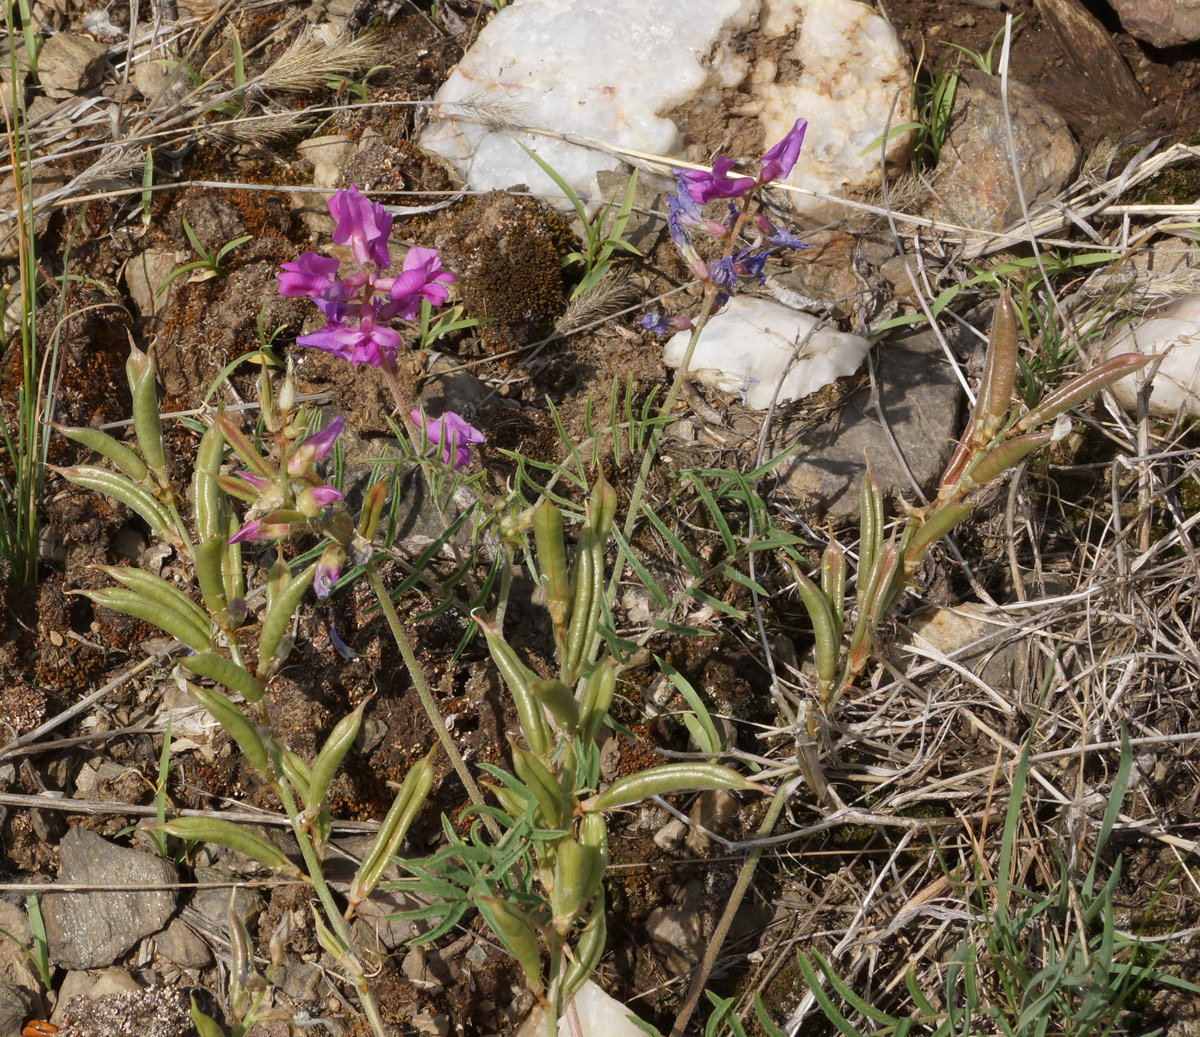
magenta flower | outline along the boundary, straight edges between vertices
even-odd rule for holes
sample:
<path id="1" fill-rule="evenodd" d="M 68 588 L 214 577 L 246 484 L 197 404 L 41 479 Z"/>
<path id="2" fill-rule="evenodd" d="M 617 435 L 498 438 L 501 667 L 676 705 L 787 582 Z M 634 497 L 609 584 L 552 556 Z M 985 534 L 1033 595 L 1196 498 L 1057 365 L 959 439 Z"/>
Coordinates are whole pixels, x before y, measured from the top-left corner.
<path id="1" fill-rule="evenodd" d="M 441 268 L 440 257 L 437 250 L 413 246 L 408 250 L 403 261 L 401 273 L 394 277 L 387 289 L 390 297 L 396 307 L 397 315 L 406 320 L 416 319 L 423 298 L 435 307 L 443 305 L 448 297 L 448 290 L 444 285 L 455 280 L 453 274 Z"/>
<path id="2" fill-rule="evenodd" d="M 322 459 L 327 455 L 341 431 L 345 420 L 340 416 L 334 418 L 331 422 L 318 432 L 306 437 L 294 451 L 288 461 L 288 475 L 294 477 L 299 477 L 307 473 L 312 464 Z"/>
<path id="3" fill-rule="evenodd" d="M 297 496 L 296 505 L 299 512 L 307 518 L 315 518 L 333 503 L 344 499 L 344 494 L 327 484 L 306 489 Z"/>
<path id="4" fill-rule="evenodd" d="M 715 198 L 740 197 L 755 187 L 755 181 L 747 177 L 735 177 L 731 178 L 727 175 L 734 165 L 733 160 L 724 156 L 719 156 L 714 163 L 712 172 L 693 170 L 673 170 L 675 177 L 687 184 L 687 190 L 691 197 L 697 204 L 702 205 Z"/>
<path id="5" fill-rule="evenodd" d="M 342 323 L 331 323 L 319 331 L 297 338 L 297 344 L 314 347 L 338 356 L 355 366 L 366 363 L 376 367 L 384 365 L 394 368 L 398 349 L 402 340 L 400 334 L 393 329 L 376 323 L 378 314 L 374 302 L 361 304 L 359 315 L 359 324 L 357 328 L 349 327 Z"/>
<path id="6" fill-rule="evenodd" d="M 339 283 L 335 280 L 340 262 L 335 258 L 322 256 L 317 253 L 306 251 L 299 256 L 296 261 L 283 263 L 279 277 L 279 294 L 289 297 L 320 297 Z"/>
<path id="7" fill-rule="evenodd" d="M 768 150 L 760 160 L 761 169 L 759 179 L 762 184 L 787 177 L 791 172 L 798 158 L 803 142 L 807 126 L 807 119 L 799 118 L 782 140 Z"/>
<path id="8" fill-rule="evenodd" d="M 356 262 L 361 266 L 373 260 L 381 270 L 391 266 L 386 242 L 392 228 L 392 218 L 380 204 L 371 202 L 352 185 L 347 189 L 337 191 L 328 203 L 329 211 L 338 222 L 333 234 L 333 241 L 339 245 L 350 245 Z"/>
<path id="9" fill-rule="evenodd" d="M 338 544 L 330 544 L 325 549 L 318 560 L 314 573 L 313 586 L 318 598 L 326 598 L 339 578 L 341 568 L 345 560 L 345 553 Z"/>
<path id="10" fill-rule="evenodd" d="M 439 418 L 430 421 L 420 408 L 412 408 L 409 413 L 410 418 L 416 425 L 424 427 L 426 437 L 431 443 L 442 445 L 442 462 L 452 465 L 455 470 L 463 468 L 470 460 L 469 445 L 483 443 L 484 439 L 482 432 L 472 426 L 455 412 L 447 411 Z"/>
<path id="11" fill-rule="evenodd" d="M 246 523 L 226 542 L 230 544 L 242 542 L 255 542 L 284 539 L 288 537 L 296 526 L 304 520 L 304 516 L 294 511 L 278 511 Z"/>

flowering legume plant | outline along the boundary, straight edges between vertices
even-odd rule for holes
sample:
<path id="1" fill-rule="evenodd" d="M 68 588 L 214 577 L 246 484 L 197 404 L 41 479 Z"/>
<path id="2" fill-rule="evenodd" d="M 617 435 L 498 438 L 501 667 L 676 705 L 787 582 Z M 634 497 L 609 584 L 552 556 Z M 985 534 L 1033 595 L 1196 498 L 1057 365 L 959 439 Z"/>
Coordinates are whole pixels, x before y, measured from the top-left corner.
<path id="1" fill-rule="evenodd" d="M 376 1037 L 387 1033 L 347 927 L 395 854 L 434 782 L 433 751 L 411 769 L 340 906 L 321 871 L 332 828 L 326 793 L 360 729 L 368 698 L 337 723 L 313 761 L 294 754 L 273 732 L 269 684 L 293 648 L 287 632 L 308 590 L 327 597 L 350 561 L 367 577 L 435 733 L 473 805 L 469 841 L 446 821 L 447 847 L 429 860 L 409 865 L 421 886 L 439 898 L 423 914 L 436 920 L 426 939 L 436 938 L 471 908 L 478 910 L 524 971 L 554 1030 L 559 1013 L 597 965 L 605 945 L 606 814 L 650 796 L 705 789 L 761 789 L 727 767 L 707 763 L 658 766 L 600 788 L 598 740 L 617 687 L 616 664 L 601 648 L 600 621 L 605 598 L 605 553 L 616 510 L 616 493 L 601 477 L 593 488 L 569 568 L 563 514 L 549 501 L 514 513 L 507 501 L 495 510 L 501 545 L 500 603 L 493 613 L 472 615 L 514 703 L 520 737 L 511 740 L 512 770 L 485 766 L 496 805 L 488 803 L 449 735 L 376 564 L 384 554 L 377 539 L 389 483 L 377 480 L 366 492 L 357 517 L 321 470 L 345 424 L 341 417 L 316 428 L 320 416 L 297 404 L 294 373 L 278 374 L 267 350 L 243 358 L 258 363 L 259 436 L 252 438 L 231 413 L 215 410 L 198 446 L 189 502 L 170 479 L 152 355 L 133 348 L 128 365 L 136 443 L 131 446 L 95 429 L 61 429 L 64 434 L 101 454 L 113 467 L 81 465 L 59 470 L 66 479 L 122 501 L 194 566 L 196 594 L 136 567 L 102 567 L 118 586 L 79 592 L 97 604 L 152 622 L 190 650 L 175 669 L 176 681 L 217 720 L 286 809 L 303 861 L 302 870 L 276 846 L 221 818 L 174 818 L 152 826 L 169 837 L 227 845 L 310 885 L 322 909 L 314 924 L 321 943 L 351 981 Z M 433 249 L 410 248 L 396 274 L 388 276 L 391 216 L 352 188 L 333 195 L 334 243 L 350 246 L 355 266 L 344 274 L 338 261 L 309 251 L 282 267 L 280 293 L 313 299 L 326 324 L 297 343 L 380 369 L 396 397 L 398 412 L 427 464 L 462 469 L 484 436 L 458 414 L 430 415 L 401 401 L 395 370 L 402 335 L 393 325 L 446 302 L 452 278 Z M 536 546 L 529 559 L 542 576 L 560 664 L 556 680 L 539 681 L 504 636 L 502 615 L 516 555 L 532 533 Z M 234 1037 L 275 1013 L 264 1006 L 271 974 L 281 959 L 287 931 L 273 940 L 267 976 L 257 974 L 243 923 L 230 921 L 236 968 L 231 972 L 228 1009 Z M 250 544 L 270 553 L 262 586 L 246 587 L 242 552 Z M 193 1017 L 202 1037 L 223 1034 L 218 1023 L 193 1006 Z M 294 560 L 305 545 L 314 561 Z"/>

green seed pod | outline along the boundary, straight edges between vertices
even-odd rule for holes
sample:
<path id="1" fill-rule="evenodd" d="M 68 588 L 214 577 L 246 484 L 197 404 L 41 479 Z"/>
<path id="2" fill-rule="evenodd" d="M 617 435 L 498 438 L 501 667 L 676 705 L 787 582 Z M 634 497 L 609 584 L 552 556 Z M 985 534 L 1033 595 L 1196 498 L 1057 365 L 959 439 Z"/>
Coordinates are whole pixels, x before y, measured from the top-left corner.
<path id="1" fill-rule="evenodd" d="M 432 751 L 410 769 L 398 793 L 350 886 L 350 901 L 352 906 L 371 895 L 387 866 L 398 851 L 401 843 L 417 813 L 426 800 L 432 788 L 435 774 L 434 757 L 436 750 Z"/>
<path id="2" fill-rule="evenodd" d="M 567 808 L 567 798 L 557 778 L 535 755 L 514 744 L 510 740 L 514 769 L 518 778 L 526 785 L 537 801 L 541 812 L 543 823 L 552 828 L 557 828 L 562 825 Z"/>
<path id="3" fill-rule="evenodd" d="M 175 535 L 167 514 L 151 493 L 122 475 L 95 466 L 74 466 L 64 469 L 50 465 L 46 466 L 72 483 L 106 495 L 126 505 L 143 519 L 157 535 L 173 539 Z"/>
<path id="4" fill-rule="evenodd" d="M 254 475 L 270 480 L 278 479 L 278 473 L 274 471 L 232 419 L 227 414 L 217 414 L 214 425 L 242 461 Z"/>
<path id="5" fill-rule="evenodd" d="M 600 472 L 593 487 L 589 502 L 589 515 L 591 528 L 595 536 L 596 542 L 602 546 L 607 542 L 615 517 L 617 502 L 617 494 L 605 478 Z"/>
<path id="6" fill-rule="evenodd" d="M 847 569 L 844 551 L 835 537 L 831 536 L 829 543 L 822 557 L 821 576 L 822 580 L 821 589 L 831 605 L 835 630 L 840 633 L 844 620 L 844 606 Z"/>
<path id="7" fill-rule="evenodd" d="M 206 629 L 202 631 L 196 625 L 191 615 L 176 611 L 160 603 L 152 601 L 140 592 L 122 587 L 70 592 L 90 599 L 97 604 L 151 623 L 197 652 L 208 651 L 212 646 L 212 641 Z"/>
<path id="8" fill-rule="evenodd" d="M 1018 463 L 1035 450 L 1049 444 L 1053 434 L 1050 430 L 1028 434 L 1005 440 L 994 447 L 968 468 L 965 478 L 971 487 L 983 487 Z"/>
<path id="9" fill-rule="evenodd" d="M 526 740 L 533 752 L 540 757 L 547 757 L 551 748 L 551 740 L 542 705 L 534 698 L 531 685 L 533 678 L 531 671 L 520 661 L 515 652 L 502 637 L 496 625 L 475 615 L 475 620 L 485 635 L 490 653 L 510 692 Z"/>
<path id="10" fill-rule="evenodd" d="M 386 498 L 388 485 L 386 480 L 381 480 L 371 485 L 364 495 L 357 532 L 359 536 L 369 543 L 374 537 L 379 523 Z"/>
<path id="11" fill-rule="evenodd" d="M 905 570 L 910 573 L 918 568 L 930 546 L 947 533 L 973 510 L 968 505 L 961 503 L 948 503 L 937 509 L 929 519 L 917 528 L 907 546 L 905 556 Z"/>
<path id="12" fill-rule="evenodd" d="M 255 675 L 261 680 L 266 680 L 279 664 L 276 655 L 285 632 L 303 596 L 311 584 L 315 573 L 316 563 L 312 563 L 295 576 L 286 579 L 278 589 L 270 603 L 263 618 L 258 647 L 259 658 Z"/>
<path id="13" fill-rule="evenodd" d="M 602 889 L 592 907 L 588 923 L 581 933 L 574 950 L 574 959 L 568 966 L 564 977 L 562 989 L 562 1000 L 565 1004 L 583 985 L 599 964 L 605 949 L 607 933 L 606 928 L 606 899 Z"/>
<path id="14" fill-rule="evenodd" d="M 153 603 L 191 617 L 194 623 L 200 630 L 208 631 L 210 619 L 203 609 L 170 582 L 145 570 L 132 566 L 119 567 L 99 565 L 95 567 L 124 586 L 143 595 Z"/>
<path id="15" fill-rule="evenodd" d="M 841 630 L 836 627 L 831 601 L 812 581 L 803 575 L 791 559 L 782 555 L 796 583 L 798 592 L 807 611 L 814 629 L 815 649 L 815 664 L 818 680 L 824 684 L 834 679 L 841 642 Z"/>
<path id="16" fill-rule="evenodd" d="M 125 475 L 136 483 L 140 483 L 146 478 L 148 471 L 146 464 L 134 450 L 105 433 L 95 429 L 66 427 L 55 424 L 51 426 L 68 438 L 102 455 L 112 462 Z"/>
<path id="17" fill-rule="evenodd" d="M 301 799 L 306 805 L 310 802 L 309 789 L 311 781 L 311 769 L 305 761 L 291 750 L 285 748 L 280 750 L 278 758 L 278 766 L 281 774 L 296 791 Z"/>
<path id="18" fill-rule="evenodd" d="M 225 441 L 219 425 L 214 424 L 203 435 L 199 444 L 193 478 L 193 508 L 197 535 L 200 540 L 221 537 L 225 527 L 225 512 L 227 505 L 218 480 L 220 473 Z"/>
<path id="19" fill-rule="evenodd" d="M 1053 392 L 1017 421 L 1013 428 L 1013 432 L 1022 432 L 1049 421 L 1138 370 L 1156 358 L 1152 355 L 1144 355 L 1137 353 L 1126 353 L 1111 357 L 1091 370 L 1073 379 L 1059 389 Z"/>
<path id="20" fill-rule="evenodd" d="M 489 896 L 475 896 L 473 901 L 481 916 L 521 967 L 530 990 L 536 995 L 541 995 L 544 988 L 540 970 L 540 949 L 536 930 L 523 912 L 503 900 Z"/>
<path id="21" fill-rule="evenodd" d="M 206 652 L 181 659 L 180 664 L 192 674 L 216 680 L 243 696 L 250 703 L 261 701 L 264 691 L 263 685 L 241 666 L 226 657 Z"/>
<path id="22" fill-rule="evenodd" d="M 549 499 L 545 499 L 533 512 L 533 525 L 537 563 L 546 595 L 546 605 L 556 632 L 565 625 L 571 602 L 570 582 L 567 567 L 562 513 Z"/>
<path id="23" fill-rule="evenodd" d="M 364 711 L 371 697 L 367 697 L 348 715 L 338 722 L 322 747 L 312 767 L 310 783 L 309 798 L 305 815 L 306 820 L 312 820 L 323 804 L 330 785 L 359 732 Z"/>
<path id="24" fill-rule="evenodd" d="M 721 765 L 704 763 L 678 763 L 654 767 L 617 780 L 603 792 L 591 797 L 580 805 L 585 812 L 605 811 L 634 804 L 656 795 L 666 796 L 684 792 L 723 789 L 741 791 L 759 788 L 737 772 Z"/>
<path id="25" fill-rule="evenodd" d="M 256 727 L 230 699 L 214 689 L 205 689 L 184 680 L 183 685 L 191 696 L 209 711 L 237 744 L 249 762 L 269 781 L 272 775 L 265 744 Z"/>
<path id="26" fill-rule="evenodd" d="M 607 822 L 601 813 L 590 813 L 581 818 L 578 839 L 565 837 L 556 843 L 555 880 L 552 902 L 555 929 L 561 937 L 567 934 L 579 914 L 589 903 L 601 886 L 607 865 Z"/>
<path id="27" fill-rule="evenodd" d="M 227 598 L 230 603 L 241 602 L 245 596 L 244 574 L 242 564 L 242 549 L 240 541 L 231 544 L 227 543 L 225 556 L 222 566 L 222 578 Z M 225 534 L 226 541 L 237 532 L 239 520 L 229 511 Z M 235 629 L 245 618 L 235 621 L 231 616 L 231 624 Z"/>
<path id="28" fill-rule="evenodd" d="M 610 656 L 606 656 L 595 666 L 585 682 L 581 704 L 579 728 L 581 737 L 586 742 L 594 742 L 611 705 L 615 693 L 616 677 L 614 665 Z"/>
<path id="29" fill-rule="evenodd" d="M 191 841 L 216 843 L 244 854 L 269 867 L 299 878 L 303 874 L 278 847 L 252 832 L 224 819 L 206 817 L 184 816 L 157 824 L 142 826 L 148 829 L 160 831 L 174 837 Z"/>
<path id="30" fill-rule="evenodd" d="M 534 697 L 547 708 L 558 723 L 566 732 L 573 733 L 578 726 L 580 715 L 579 704 L 566 684 L 556 680 L 545 681 L 537 680 L 530 683 Z"/>
<path id="31" fill-rule="evenodd" d="M 140 454 L 160 485 L 167 486 L 165 468 L 165 442 L 163 435 L 155 379 L 155 367 L 151 353 L 143 353 L 131 343 L 131 353 L 126 365 L 126 373 L 131 392 L 134 427 Z"/>
<path id="32" fill-rule="evenodd" d="M 1018 342 L 1016 320 L 1008 288 L 1002 291 L 994 313 L 983 375 L 978 390 L 972 425 L 972 446 L 979 448 L 988 444 L 1002 426 L 1012 404 L 1012 396 L 1018 360 Z"/>
<path id="33" fill-rule="evenodd" d="M 530 803 L 534 801 L 531 794 L 528 800 L 512 789 L 502 784 L 497 784 L 485 781 L 483 784 L 493 795 L 502 808 L 511 818 L 518 819 L 524 816 L 526 810 Z"/>
<path id="34" fill-rule="evenodd" d="M 213 536 L 201 540 L 194 550 L 194 563 L 197 581 L 205 607 L 224 629 L 228 630 L 228 601 L 223 580 L 222 566 L 226 556 L 226 546 L 224 538 L 220 536 Z"/>

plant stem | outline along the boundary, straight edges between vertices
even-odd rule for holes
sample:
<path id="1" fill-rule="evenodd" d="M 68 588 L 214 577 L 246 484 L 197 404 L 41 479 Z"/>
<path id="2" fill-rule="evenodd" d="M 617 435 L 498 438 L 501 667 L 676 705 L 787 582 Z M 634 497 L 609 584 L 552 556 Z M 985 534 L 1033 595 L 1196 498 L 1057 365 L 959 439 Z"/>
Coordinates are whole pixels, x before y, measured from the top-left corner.
<path id="1" fill-rule="evenodd" d="M 440 742 L 473 804 L 483 806 L 483 798 L 478 786 L 469 772 L 442 719 L 389 594 L 372 562 L 368 562 L 364 570 L 386 619 L 390 630 L 407 667 L 415 689 Z M 499 837 L 498 829 L 493 830 L 495 823 L 485 813 L 484 818 L 494 836 Z"/>
<path id="2" fill-rule="evenodd" d="M 361 965 L 352 949 L 348 930 L 330 890 L 324 879 L 323 873 L 287 782 L 280 780 L 277 785 L 280 796 L 290 821 L 304 861 L 306 871 L 321 902 L 324 913 L 331 928 L 344 948 L 346 959 L 343 965 L 354 985 L 365 1014 L 373 1032 L 378 1037 L 389 1037 L 389 1032 L 383 1021 L 362 971 Z"/>
<path id="3" fill-rule="evenodd" d="M 694 975 L 686 998 L 679 1011 L 669 1037 L 682 1037 L 701 997 L 708 979 L 765 848 L 765 844 L 760 844 L 752 849 L 742 867 L 724 911 L 714 931 L 704 955 Z M 771 834 L 783 808 L 794 790 L 804 781 L 803 777 L 798 777 L 778 788 L 758 831 L 758 839 L 765 839 Z"/>

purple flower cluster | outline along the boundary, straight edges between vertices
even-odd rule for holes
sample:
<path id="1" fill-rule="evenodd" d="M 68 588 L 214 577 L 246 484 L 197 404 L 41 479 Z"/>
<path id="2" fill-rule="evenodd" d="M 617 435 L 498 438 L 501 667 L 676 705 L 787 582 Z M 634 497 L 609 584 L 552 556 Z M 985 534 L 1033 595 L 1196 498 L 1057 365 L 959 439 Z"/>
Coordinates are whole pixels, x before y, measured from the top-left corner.
<path id="1" fill-rule="evenodd" d="M 668 231 L 678 251 L 698 278 L 717 288 L 716 307 L 720 307 L 741 282 L 764 282 L 763 266 L 769 253 L 777 248 L 802 248 L 804 243 L 784 229 L 774 226 L 761 213 L 751 221 L 760 236 L 749 245 L 709 264 L 701 258 L 691 236 L 697 230 L 722 239 L 740 234 L 745 224 L 744 210 L 728 201 L 726 220 L 707 218 L 701 208 L 712 200 L 740 198 L 771 182 L 788 176 L 798 159 L 807 127 L 807 119 L 798 119 L 788 133 L 761 157 L 758 178 L 731 175 L 733 160 L 723 155 L 716 158 L 712 171 L 674 169 L 676 188 L 668 197 Z M 656 313 L 648 313 L 642 318 L 641 325 L 661 337 L 671 330 L 682 330 L 691 327 L 691 322 L 680 318 L 666 318 Z"/>
<path id="2" fill-rule="evenodd" d="M 326 319 L 326 327 L 297 339 L 298 344 L 317 348 L 338 356 L 356 366 L 363 363 L 394 368 L 401 336 L 389 323 L 396 319 L 413 320 L 419 312 L 422 300 L 439 307 L 449 297 L 446 285 L 455 279 L 451 273 L 442 269 L 437 250 L 418 247 L 409 248 L 396 275 L 381 276 L 391 265 L 387 242 L 393 219 L 378 203 L 372 203 L 353 186 L 335 193 L 328 206 L 337 223 L 333 236 L 334 244 L 349 246 L 359 271 L 339 280 L 339 260 L 304 251 L 296 261 L 284 263 L 279 278 L 279 293 L 288 297 L 310 297 Z"/>

